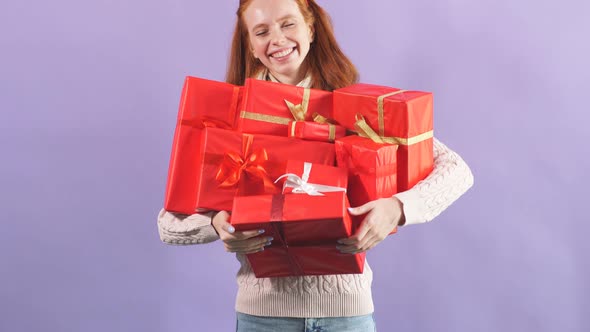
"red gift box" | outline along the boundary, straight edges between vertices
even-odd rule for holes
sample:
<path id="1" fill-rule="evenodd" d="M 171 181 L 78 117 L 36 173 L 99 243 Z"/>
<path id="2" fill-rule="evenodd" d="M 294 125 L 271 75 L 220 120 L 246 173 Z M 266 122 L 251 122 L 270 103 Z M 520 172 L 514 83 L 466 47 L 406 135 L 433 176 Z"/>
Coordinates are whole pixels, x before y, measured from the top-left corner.
<path id="1" fill-rule="evenodd" d="M 237 130 L 246 133 L 254 133 L 284 136 L 288 136 L 288 123 L 294 120 L 311 121 L 315 112 L 330 119 L 332 112 L 332 93 L 327 91 L 311 89 L 284 84 L 253 79 L 246 79 L 242 100 L 239 107 L 240 111 L 237 121 Z"/>
<path id="2" fill-rule="evenodd" d="M 336 140 L 335 145 L 337 163 L 339 167 L 348 169 L 349 174 L 348 191 L 347 191 L 351 206 L 357 207 L 375 199 L 390 197 L 397 193 L 397 184 L 396 175 L 397 171 L 396 158 L 398 147 L 397 145 L 381 144 L 375 143 L 369 139 L 353 135 L 355 136 L 347 136 Z"/>
<path id="3" fill-rule="evenodd" d="M 397 160 L 398 170 L 397 175 L 398 191 L 405 191 L 427 176 L 433 170 L 433 98 L 431 92 L 409 91 L 381 86 L 365 84 L 356 84 L 334 91 L 334 109 L 338 110 L 334 115 L 334 119 L 340 124 L 350 129 L 354 129 L 362 136 L 369 137 L 377 142 L 383 143 L 398 144 Z"/>
<path id="4" fill-rule="evenodd" d="M 236 118 L 238 106 L 241 98 L 241 87 L 226 83 L 199 78 L 195 77 L 187 76 L 185 80 L 180 102 L 178 117 L 179 121 L 189 122 L 204 126 L 213 126 L 221 128 L 229 129 L 233 128 Z"/>
<path id="5" fill-rule="evenodd" d="M 346 136 L 346 128 L 338 125 L 327 123 L 320 123 L 305 121 L 293 121 L 289 123 L 288 136 L 307 140 L 311 140 L 329 142 L 334 142 L 338 138 Z"/>
<path id="6" fill-rule="evenodd" d="M 201 128 L 188 124 L 181 124 L 176 130 L 181 133 L 174 140 L 165 201 L 165 209 L 169 211 L 191 214 L 197 211 L 210 209 L 215 210 L 231 210 L 234 196 L 280 192 L 279 186 L 273 184 L 274 180 L 284 173 L 287 159 L 311 161 L 312 163 L 334 165 L 334 144 L 306 141 L 283 137 L 264 135 L 250 135 L 212 127 Z"/>
<path id="7" fill-rule="evenodd" d="M 238 231 L 254 229 L 265 229 L 264 236 L 270 236 L 274 238 L 272 245 L 261 252 L 246 255 L 257 277 L 273 277 L 307 275 L 362 273 L 364 264 L 365 254 L 342 254 L 336 247 L 338 239 L 350 236 L 352 231 L 351 219 L 347 209 L 349 205 L 345 192 L 332 192 L 319 197 L 302 194 L 245 196 L 235 198 L 231 223 Z"/>
<path id="8" fill-rule="evenodd" d="M 337 240 L 351 236 L 352 232 L 352 222 L 347 209 L 349 205 L 345 192 L 326 193 L 322 196 L 312 196 L 305 194 L 286 194 L 246 196 L 236 197 L 233 202 L 233 212 L 231 218 L 231 224 L 239 231 L 258 229 L 265 229 L 265 236 L 272 236 L 275 242 L 284 245 L 310 245 L 331 243 L 335 246 Z"/>
<path id="9" fill-rule="evenodd" d="M 312 246 L 275 246 L 267 247 L 264 251 L 246 255 L 257 278 L 268 277 L 277 277 L 311 275 L 343 274 L 362 273 L 363 271 L 366 253 L 354 254 L 344 254 L 337 250 L 335 245 L 314 245 Z"/>
<path id="10" fill-rule="evenodd" d="M 337 192 L 341 191 L 346 192 L 348 181 L 348 173 L 346 169 L 325 165 L 293 160 L 289 160 L 286 165 L 285 174 L 281 175 L 277 180 L 284 180 L 283 189 L 283 194 L 294 193 L 313 195 L 321 195 L 327 192 Z"/>

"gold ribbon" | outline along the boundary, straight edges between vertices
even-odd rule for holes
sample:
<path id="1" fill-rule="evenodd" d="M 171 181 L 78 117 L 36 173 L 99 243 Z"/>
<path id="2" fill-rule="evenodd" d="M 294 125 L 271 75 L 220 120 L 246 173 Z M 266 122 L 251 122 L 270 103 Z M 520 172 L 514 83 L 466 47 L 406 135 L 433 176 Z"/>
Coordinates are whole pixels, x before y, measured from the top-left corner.
<path id="1" fill-rule="evenodd" d="M 309 88 L 304 88 L 303 98 L 301 103 L 296 105 L 289 101 L 285 99 L 284 100 L 287 106 L 292 114 L 295 121 L 304 121 L 308 108 L 311 91 Z"/>
<path id="2" fill-rule="evenodd" d="M 391 92 L 380 96 L 377 98 L 378 114 L 379 136 L 384 136 L 384 99 L 388 97 L 408 91 L 409 90 L 399 90 L 397 91 Z"/>
<path id="3" fill-rule="evenodd" d="M 253 120 L 266 122 L 276 124 L 284 125 L 288 125 L 288 123 L 294 120 L 289 118 L 283 117 L 270 115 L 258 113 L 243 111 L 241 113 L 241 117 L 245 119 L 249 119 Z"/>
<path id="4" fill-rule="evenodd" d="M 357 114 L 356 117 L 355 127 L 359 136 L 371 139 L 374 143 L 385 144 L 412 145 L 431 138 L 433 137 L 433 131 L 431 130 L 422 134 L 408 138 L 396 137 L 388 137 L 381 135 L 379 135 L 370 127 L 361 114 Z M 383 119 L 380 117 L 381 121 Z"/>
<path id="5" fill-rule="evenodd" d="M 333 120 L 323 116 L 315 112 L 313 115 L 313 121 L 320 124 L 327 124 L 329 129 L 329 142 L 334 142 L 335 138 L 336 130 L 336 128 L 333 122 L 335 122 Z"/>
<path id="6" fill-rule="evenodd" d="M 241 118 L 246 119 L 265 122 L 282 125 L 288 125 L 293 119 L 296 121 L 304 121 L 308 108 L 311 93 L 311 89 L 307 88 L 304 88 L 303 98 L 301 103 L 296 105 L 286 100 L 284 100 L 291 113 L 294 118 L 289 118 L 285 117 L 258 113 L 245 111 L 241 111 L 240 116 Z"/>

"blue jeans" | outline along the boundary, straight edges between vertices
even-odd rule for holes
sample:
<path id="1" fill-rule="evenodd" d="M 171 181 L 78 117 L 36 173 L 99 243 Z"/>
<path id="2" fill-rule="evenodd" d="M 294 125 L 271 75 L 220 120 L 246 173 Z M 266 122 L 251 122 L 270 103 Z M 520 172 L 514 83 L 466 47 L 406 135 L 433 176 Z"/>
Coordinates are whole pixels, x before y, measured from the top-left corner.
<path id="1" fill-rule="evenodd" d="M 254 316 L 237 312 L 237 332 L 375 332 L 376 328 L 374 320 L 372 315 L 345 317 L 313 318 L 298 318 L 276 317 L 266 317 Z"/>

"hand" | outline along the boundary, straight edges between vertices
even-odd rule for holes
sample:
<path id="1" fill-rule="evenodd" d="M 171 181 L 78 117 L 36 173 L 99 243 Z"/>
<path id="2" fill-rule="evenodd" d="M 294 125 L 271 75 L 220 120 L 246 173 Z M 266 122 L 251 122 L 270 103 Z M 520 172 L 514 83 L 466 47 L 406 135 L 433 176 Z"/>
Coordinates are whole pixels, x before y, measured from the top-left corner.
<path id="1" fill-rule="evenodd" d="M 221 211 L 214 216 L 212 220 L 212 224 L 222 241 L 227 252 L 232 252 L 246 254 L 263 251 L 265 246 L 270 245 L 273 238 L 269 237 L 260 236 L 265 230 L 252 230 L 240 232 L 235 230 L 235 228 L 228 222 L 229 214 L 225 211 Z"/>
<path id="2" fill-rule="evenodd" d="M 396 197 L 378 199 L 367 203 L 359 207 L 349 209 L 351 215 L 358 216 L 367 214 L 360 227 L 354 235 L 348 238 L 337 240 L 341 245 L 336 247 L 343 253 L 347 253 L 354 254 L 364 252 L 374 247 L 383 240 L 399 225 L 403 225 L 405 220 L 402 203 Z"/>

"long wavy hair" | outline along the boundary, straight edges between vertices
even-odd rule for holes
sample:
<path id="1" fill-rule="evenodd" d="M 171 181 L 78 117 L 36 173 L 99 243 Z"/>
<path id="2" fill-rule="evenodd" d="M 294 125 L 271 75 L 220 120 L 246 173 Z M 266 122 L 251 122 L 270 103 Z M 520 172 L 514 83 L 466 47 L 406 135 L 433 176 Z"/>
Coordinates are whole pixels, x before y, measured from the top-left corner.
<path id="1" fill-rule="evenodd" d="M 313 27 L 314 40 L 311 44 L 306 60 L 312 76 L 312 88 L 330 91 L 356 83 L 359 77 L 357 69 L 341 50 L 335 38 L 330 17 L 314 0 L 295 0 L 307 24 Z M 264 69 L 264 65 L 249 52 L 250 46 L 248 32 L 243 17 L 243 13 L 248 7 L 252 0 L 240 0 L 237 12 L 237 19 L 232 41 L 229 61 L 226 76 L 226 82 L 238 85 L 243 85 L 246 78 L 255 77 L 260 71 Z"/>

